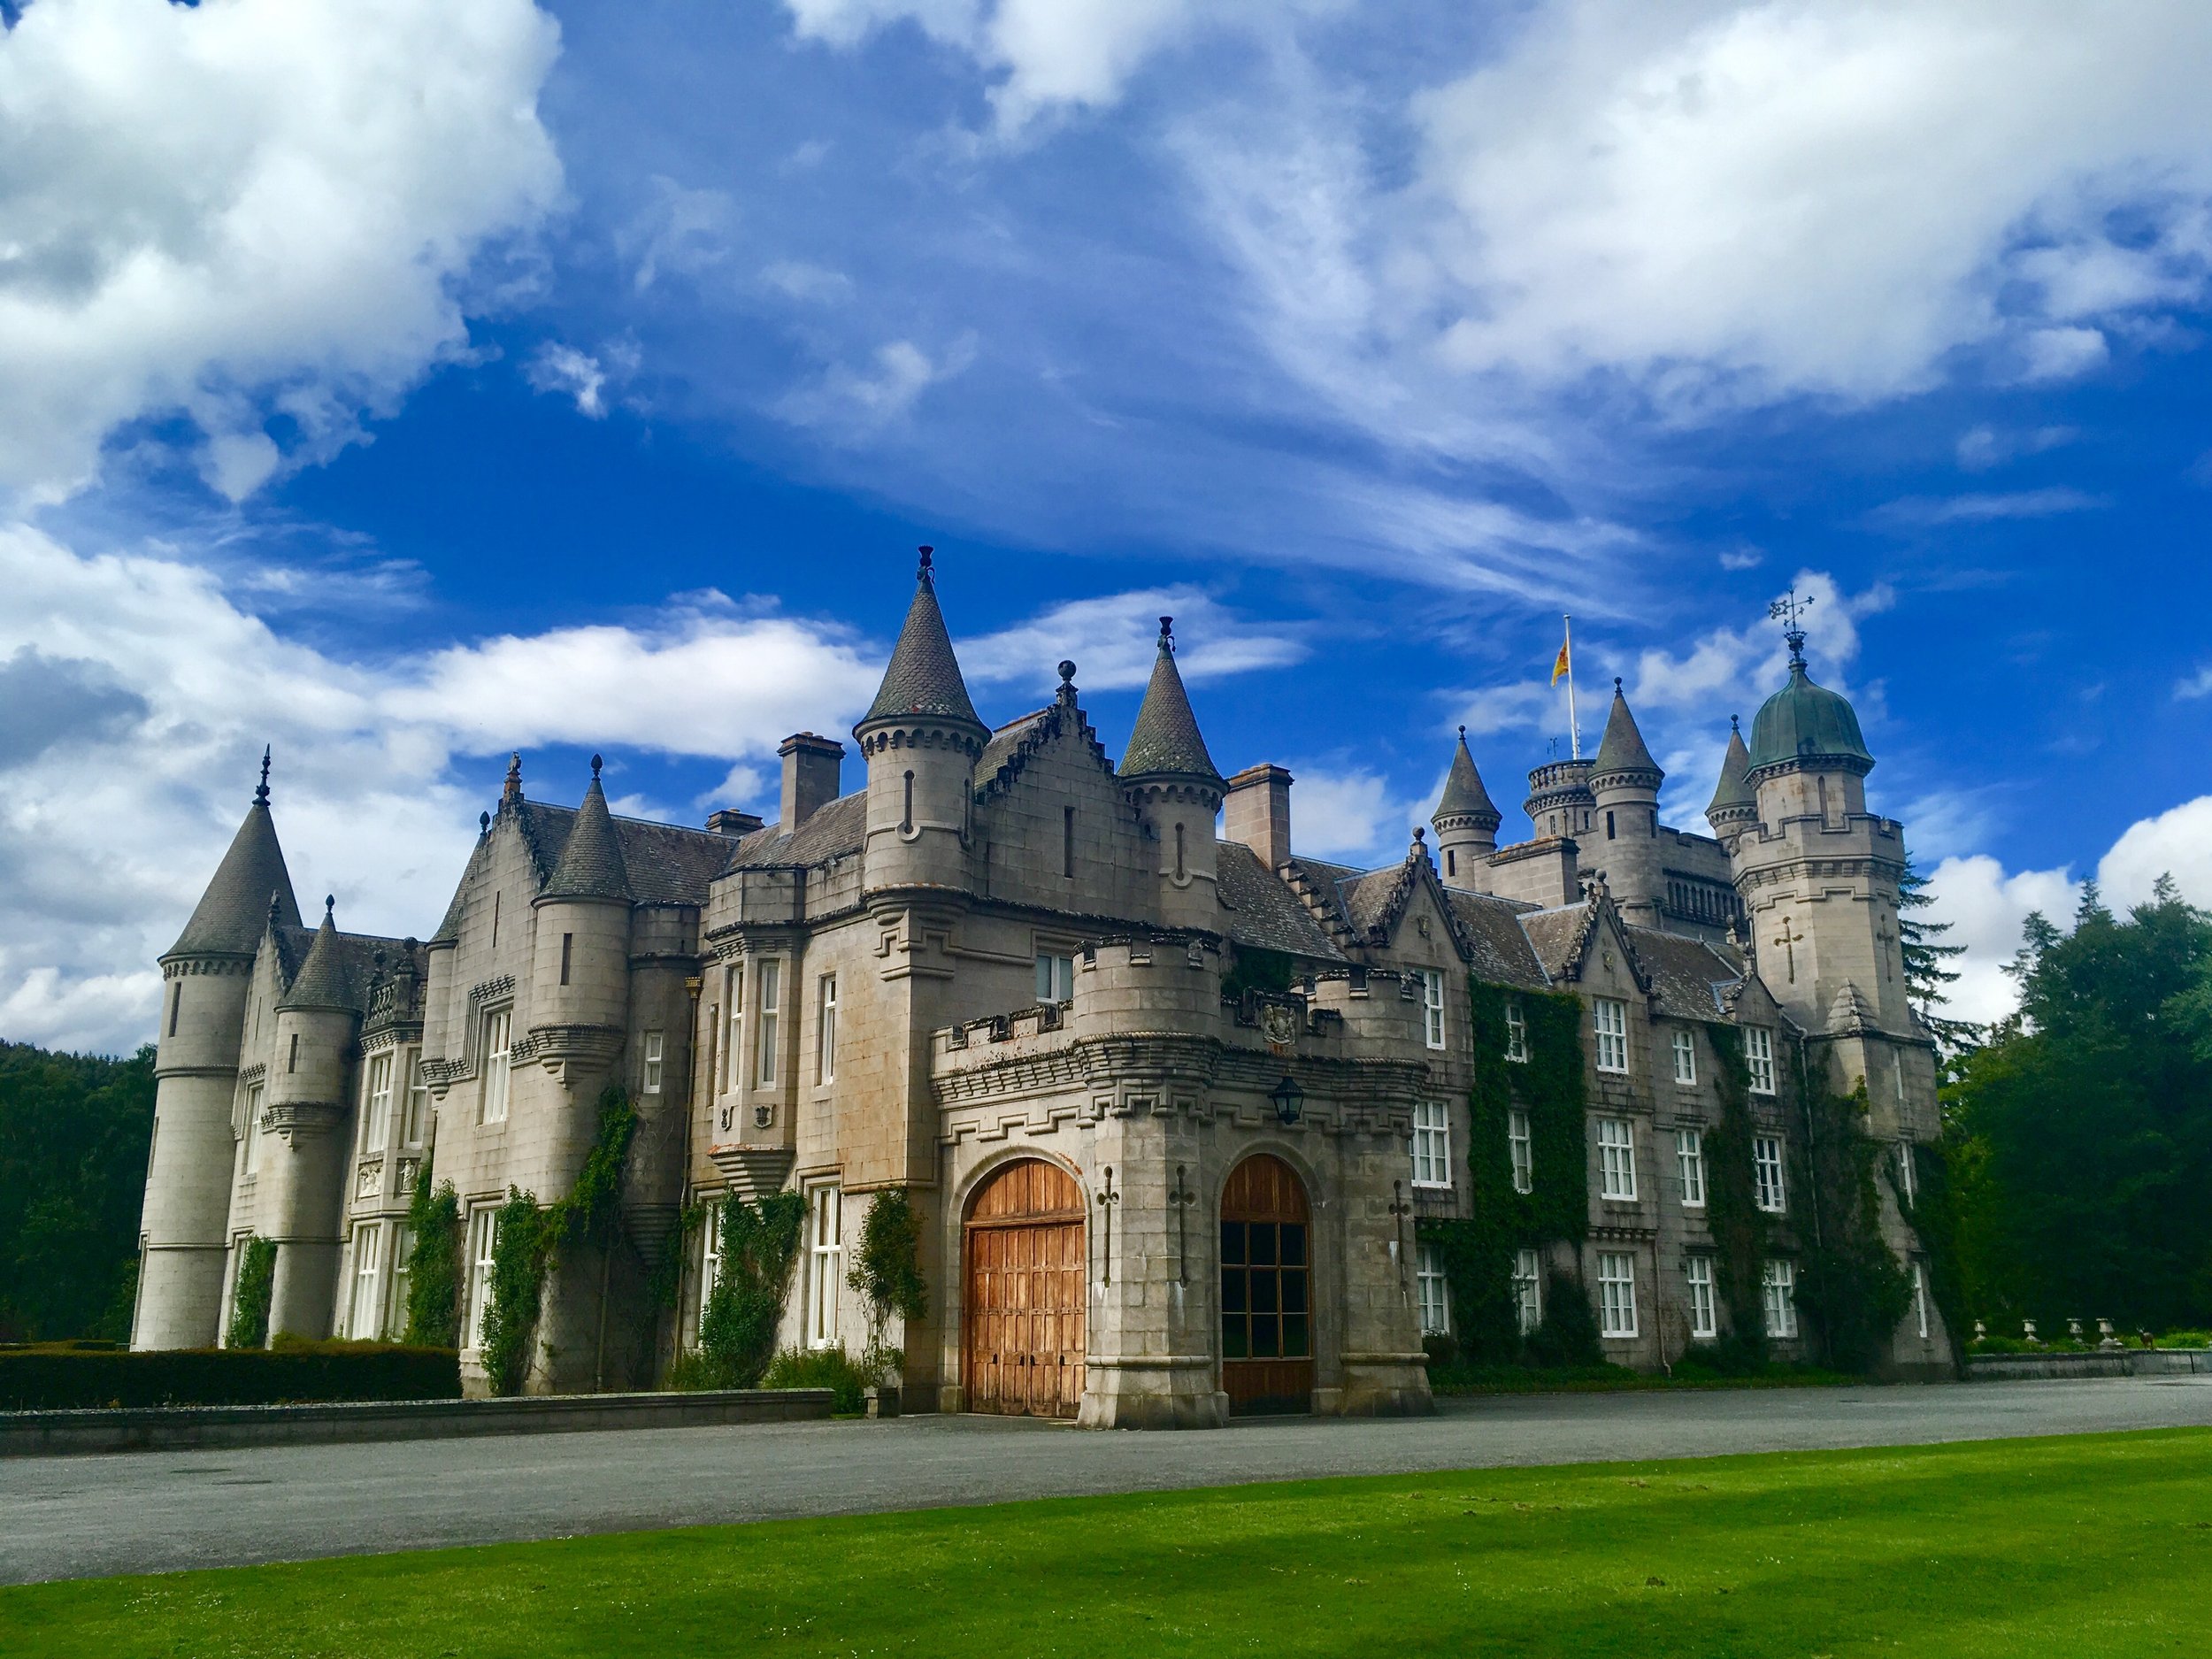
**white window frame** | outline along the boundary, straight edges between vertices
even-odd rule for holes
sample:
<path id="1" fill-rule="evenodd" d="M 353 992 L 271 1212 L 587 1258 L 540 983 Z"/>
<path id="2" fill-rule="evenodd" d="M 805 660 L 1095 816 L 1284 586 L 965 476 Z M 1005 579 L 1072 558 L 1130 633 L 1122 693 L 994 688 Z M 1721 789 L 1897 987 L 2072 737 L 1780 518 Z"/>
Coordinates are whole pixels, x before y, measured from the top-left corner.
<path id="1" fill-rule="evenodd" d="M 660 1030 L 648 1030 L 642 1033 L 640 1089 L 642 1095 L 657 1096 L 663 1093 L 665 1059 L 665 1033 Z"/>
<path id="2" fill-rule="evenodd" d="M 1717 1294 L 1713 1258 L 1702 1256 L 1692 1256 L 1686 1258 L 1684 1266 L 1687 1294 L 1687 1314 L 1690 1334 L 1693 1339 L 1716 1340 L 1718 1334 Z"/>
<path id="3" fill-rule="evenodd" d="M 256 1082 L 249 1087 L 247 1094 L 242 1177 L 252 1179 L 257 1175 L 261 1133 L 259 1125 L 265 1085 Z"/>
<path id="4" fill-rule="evenodd" d="M 1896 1148 L 1896 1160 L 1899 1171 L 1899 1192 L 1903 1202 L 1909 1206 L 1917 1205 L 1916 1179 L 1913 1153 L 1913 1144 L 1909 1140 L 1899 1141 Z"/>
<path id="5" fill-rule="evenodd" d="M 494 1255 L 496 1245 L 499 1208 L 496 1202 L 478 1205 L 471 1209 L 467 1217 L 465 1261 L 467 1294 L 464 1333 L 467 1347 L 472 1349 L 481 1349 Z"/>
<path id="6" fill-rule="evenodd" d="M 1689 1029 L 1676 1029 L 1671 1035 L 1674 1082 L 1679 1087 L 1694 1087 L 1698 1081 L 1698 1077 L 1694 1036 Z"/>
<path id="7" fill-rule="evenodd" d="M 397 1339 L 405 1337 L 411 1276 L 411 1261 L 415 1245 L 414 1228 L 403 1220 L 392 1223 L 392 1248 L 390 1259 L 390 1288 L 387 1299 L 388 1315 L 381 1333 Z"/>
<path id="8" fill-rule="evenodd" d="M 1414 1104 L 1411 1144 L 1412 1184 L 1417 1187 L 1448 1189 L 1452 1185 L 1448 1107 L 1441 1101 L 1418 1101 Z"/>
<path id="9" fill-rule="evenodd" d="M 1530 1054 L 1527 1038 L 1527 1024 L 1525 1008 L 1517 997 L 1506 1000 L 1504 1011 L 1507 1036 L 1505 1058 L 1512 1062 L 1525 1064 L 1529 1061 Z"/>
<path id="10" fill-rule="evenodd" d="M 1770 1096 L 1776 1094 L 1776 1084 L 1772 1028 L 1754 1025 L 1743 1027 L 1745 1055 L 1751 1092 Z"/>
<path id="11" fill-rule="evenodd" d="M 1755 1134 L 1753 1141 L 1756 1208 L 1766 1213 L 1777 1215 L 1786 1214 L 1787 1202 L 1786 1164 L 1783 1139 L 1779 1135 Z"/>
<path id="12" fill-rule="evenodd" d="M 1617 999 L 1598 997 L 1592 1000 L 1597 1071 L 1612 1074 L 1626 1074 L 1629 1071 L 1626 1012 L 1626 1002 Z"/>
<path id="13" fill-rule="evenodd" d="M 836 1052 L 838 1033 L 839 987 L 838 976 L 832 972 L 819 976 L 818 989 L 818 1023 L 817 1084 L 825 1085 L 834 1083 L 837 1060 Z"/>
<path id="14" fill-rule="evenodd" d="M 1674 1132 L 1674 1141 L 1682 1190 L 1682 1205 L 1687 1209 L 1702 1209 L 1706 1207 L 1706 1175 L 1701 1130 L 1695 1128 L 1677 1128 Z"/>
<path id="15" fill-rule="evenodd" d="M 1540 1325 L 1542 1319 L 1541 1265 L 1538 1251 L 1532 1248 L 1522 1248 L 1516 1252 L 1511 1284 L 1518 1331 L 1525 1336 L 1532 1333 Z"/>
<path id="16" fill-rule="evenodd" d="M 1638 1198 L 1633 1126 L 1630 1118 L 1601 1116 L 1595 1120 L 1601 1177 L 1601 1196 L 1608 1201 L 1633 1202 Z"/>
<path id="17" fill-rule="evenodd" d="M 1632 1340 L 1640 1334 L 1637 1307 L 1634 1255 L 1627 1252 L 1599 1252 L 1598 1258 L 1600 1335 L 1606 1340 Z"/>
<path id="18" fill-rule="evenodd" d="M 511 1066 L 512 1004 L 486 1010 L 481 1018 L 482 1039 L 484 1046 L 483 1082 L 480 1122 L 487 1125 L 504 1122 L 508 1118 Z"/>
<path id="19" fill-rule="evenodd" d="M 1034 998 L 1040 1005 L 1055 1003 L 1064 1004 L 1073 1001 L 1074 957 L 1048 949 L 1039 949 L 1034 956 Z"/>
<path id="20" fill-rule="evenodd" d="M 842 1279 L 841 1188 L 834 1184 L 824 1184 L 810 1189 L 808 1217 L 809 1270 L 807 1332 L 810 1348 L 827 1348 L 839 1344 L 839 1293 Z"/>
<path id="21" fill-rule="evenodd" d="M 365 1156 L 383 1152 L 389 1136 L 396 1052 L 388 1049 L 371 1056 L 363 1078 L 364 1100 L 360 1153 Z"/>
<path id="22" fill-rule="evenodd" d="M 718 1198 L 707 1202 L 705 1222 L 702 1228 L 701 1271 L 694 1325 L 695 1340 L 700 1332 L 708 1304 L 719 1279 L 723 1259 L 722 1244 L 723 1219 L 725 1200 Z"/>
<path id="23" fill-rule="evenodd" d="M 766 1088 L 777 1086 L 780 1072 L 778 1056 L 780 1016 L 780 958 L 764 958 L 757 966 L 756 993 L 757 1057 L 755 1075 L 758 1087 Z"/>
<path id="24" fill-rule="evenodd" d="M 410 1048 L 407 1057 L 407 1083 L 402 1127 L 403 1145 L 418 1148 L 424 1144 L 431 1113 L 429 1087 L 421 1077 L 421 1052 L 419 1048 Z"/>
<path id="25" fill-rule="evenodd" d="M 1513 1187 L 1517 1193 L 1528 1194 L 1533 1189 L 1532 1127 L 1529 1112 L 1520 1109 L 1509 1109 L 1508 1119 L 1509 1159 Z"/>
<path id="26" fill-rule="evenodd" d="M 745 1071 L 745 964 L 741 960 L 730 967 L 726 977 L 725 1005 L 727 1014 L 725 1046 L 721 1058 L 722 1087 L 725 1093 L 741 1090 Z"/>
<path id="27" fill-rule="evenodd" d="M 350 1294 L 345 1333 L 354 1340 L 373 1340 L 381 1334 L 385 1226 L 381 1220 L 368 1220 L 356 1224 L 353 1233 Z"/>
<path id="28" fill-rule="evenodd" d="M 1440 1051 L 1446 1048 L 1444 975 L 1440 971 L 1424 969 L 1422 972 L 1425 1041 L 1428 1049 Z"/>
<path id="29" fill-rule="evenodd" d="M 1762 1302 L 1766 1336 L 1772 1340 L 1794 1340 L 1798 1334 L 1798 1319 L 1794 1299 L 1794 1263 L 1783 1258 L 1770 1258 L 1763 1264 L 1762 1275 Z"/>
<path id="30" fill-rule="evenodd" d="M 1911 1265 L 1913 1295 L 1918 1338 L 1925 1340 L 1931 1335 L 1925 1271 L 1923 1263 L 1916 1259 Z"/>
<path id="31" fill-rule="evenodd" d="M 1432 1242 L 1420 1242 L 1417 1247 L 1416 1273 L 1417 1302 L 1423 1336 L 1450 1334 L 1448 1286 L 1440 1251 Z"/>

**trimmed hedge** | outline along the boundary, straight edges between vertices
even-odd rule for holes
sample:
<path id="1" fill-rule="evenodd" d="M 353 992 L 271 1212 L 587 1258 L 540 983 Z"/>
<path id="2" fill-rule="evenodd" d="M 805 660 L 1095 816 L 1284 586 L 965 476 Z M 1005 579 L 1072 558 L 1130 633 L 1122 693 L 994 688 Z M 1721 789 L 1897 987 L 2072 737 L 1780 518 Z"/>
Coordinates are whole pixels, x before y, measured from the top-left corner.
<path id="1" fill-rule="evenodd" d="M 329 1342 L 264 1349 L 105 1351 L 59 1345 L 0 1348 L 0 1410 L 455 1399 L 462 1396 L 457 1351 L 382 1344 Z"/>

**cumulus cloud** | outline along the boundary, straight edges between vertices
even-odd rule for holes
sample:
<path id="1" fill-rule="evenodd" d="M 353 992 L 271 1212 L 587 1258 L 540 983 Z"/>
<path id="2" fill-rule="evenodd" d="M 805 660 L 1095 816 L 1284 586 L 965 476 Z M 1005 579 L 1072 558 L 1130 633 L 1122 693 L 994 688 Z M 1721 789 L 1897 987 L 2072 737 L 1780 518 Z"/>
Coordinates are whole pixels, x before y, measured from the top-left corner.
<path id="1" fill-rule="evenodd" d="M 535 105 L 557 49 L 557 27 L 528 0 L 223 0 L 190 8 L 157 0 L 38 0 L 0 35 L 0 489 L 42 499 L 67 494 L 95 474 L 101 442 L 118 424 L 148 413 L 182 413 L 201 433 L 200 466 L 212 487 L 235 498 L 259 488 L 287 459 L 324 457 L 357 436 L 361 412 L 388 408 L 429 365 L 466 344 L 459 288 L 488 244 L 538 226 L 560 196 L 561 169 Z"/>
<path id="2" fill-rule="evenodd" d="M 1366 767 L 1324 763 L 1290 764 L 1294 781 L 1291 792 L 1294 841 L 1300 853 L 1366 864 L 1403 856 L 1412 824 L 1425 821 L 1422 803 L 1396 795 L 1385 777 Z"/>
<path id="3" fill-rule="evenodd" d="M 841 364 L 831 365 L 818 379 L 786 395 L 777 404 L 777 411 L 793 425 L 820 429 L 833 440 L 849 440 L 902 419 L 930 385 L 959 375 L 972 364 L 975 354 L 974 336 L 963 335 L 933 358 L 909 340 L 897 340 L 878 348 L 872 367 L 862 369 Z"/>
<path id="4" fill-rule="evenodd" d="M 1958 465 L 1966 471 L 1978 472 L 1992 469 L 2018 457 L 2042 453 L 2073 441 L 2078 434 L 2074 427 L 2053 426 L 2016 432 L 2004 431 L 1982 424 L 1962 434 L 1955 447 Z"/>
<path id="5" fill-rule="evenodd" d="M 528 383 L 539 392 L 571 396 L 579 412 L 592 419 L 603 419 L 607 409 L 603 396 L 608 375 L 597 358 L 558 342 L 548 342 L 532 357 L 524 372 Z"/>

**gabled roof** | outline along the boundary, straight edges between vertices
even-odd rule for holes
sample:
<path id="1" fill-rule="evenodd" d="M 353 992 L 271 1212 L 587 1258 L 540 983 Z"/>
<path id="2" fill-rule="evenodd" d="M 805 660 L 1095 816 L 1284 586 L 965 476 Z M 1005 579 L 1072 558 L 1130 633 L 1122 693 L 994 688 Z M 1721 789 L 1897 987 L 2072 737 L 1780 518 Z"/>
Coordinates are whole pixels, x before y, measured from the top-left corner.
<path id="1" fill-rule="evenodd" d="M 1640 926 L 1624 928 L 1632 951 L 1655 1000 L 1659 1014 L 1677 1019 L 1709 1020 L 1728 1016 L 1729 1005 L 1724 995 L 1741 980 L 1742 970 L 1715 948 L 1701 940 Z"/>
<path id="2" fill-rule="evenodd" d="M 810 814 L 794 833 L 786 834 L 779 826 L 768 826 L 742 838 L 726 856 L 716 874 L 744 868 L 797 865 L 810 867 L 861 852 L 865 837 L 867 797 L 864 789 L 838 797 Z"/>
<path id="3" fill-rule="evenodd" d="M 1663 780 L 1663 772 L 1651 755 L 1623 695 L 1620 680 L 1617 679 L 1609 714 L 1591 776 L 1593 780 L 1610 774 L 1632 772 L 1652 774 L 1655 780 Z"/>
<path id="4" fill-rule="evenodd" d="M 571 824 L 567 838 L 541 895 L 549 899 L 627 899 L 631 895 L 619 840 L 608 809 L 600 778 L 600 757 L 594 755 L 592 781 Z"/>
<path id="5" fill-rule="evenodd" d="M 1331 962 L 1347 959 L 1296 895 L 1279 876 L 1264 868 L 1256 854 L 1240 842 L 1223 841 L 1217 843 L 1217 891 L 1226 915 L 1224 930 L 1237 945 Z"/>
<path id="6" fill-rule="evenodd" d="M 1072 685 L 1063 685 L 1061 697 L 1047 708 L 1024 715 L 995 729 L 974 767 L 975 795 L 979 803 L 1006 792 L 1022 773 L 1030 759 L 1054 740 L 1071 729 L 1082 737 L 1102 774 L 1110 779 L 1115 772 L 1103 747 L 1076 702 Z"/>
<path id="7" fill-rule="evenodd" d="M 480 834 L 472 851 L 460 880 L 454 891 L 442 921 L 428 942 L 440 945 L 457 941 L 468 893 L 475 887 L 489 857 L 489 836 L 488 832 Z"/>
<path id="8" fill-rule="evenodd" d="M 1580 962 L 1596 914 L 1592 903 L 1586 902 L 1528 913 L 1520 918 L 1521 926 L 1548 980 L 1555 981 L 1577 978 Z"/>
<path id="9" fill-rule="evenodd" d="M 1171 618 L 1164 617 L 1155 664 L 1148 687 L 1119 769 L 1123 779 L 1167 775 L 1179 775 L 1222 781 L 1202 737 L 1174 658 Z"/>
<path id="10" fill-rule="evenodd" d="M 931 550 L 923 549 L 915 595 L 878 693 L 860 726 L 882 718 L 919 714 L 945 717 L 982 726 L 965 687 L 934 591 Z"/>
<path id="11" fill-rule="evenodd" d="M 1445 894 L 1460 936 L 1469 949 L 1469 970 L 1475 977 L 1486 982 L 1541 989 L 1549 983 L 1521 919 L 1534 908 L 1523 902 L 1446 887 Z"/>
<path id="12" fill-rule="evenodd" d="M 1443 793 L 1431 820 L 1440 829 L 1447 819 L 1463 818 L 1487 820 L 1487 827 L 1494 831 L 1502 818 L 1488 795 L 1465 740 L 1465 727 L 1462 725 Z"/>
<path id="13" fill-rule="evenodd" d="M 256 949 L 267 926 L 272 895 L 276 896 L 280 923 L 297 928 L 303 923 L 268 805 L 265 782 L 255 799 L 181 933 L 166 955 L 171 956 L 208 953 L 250 956 Z"/>

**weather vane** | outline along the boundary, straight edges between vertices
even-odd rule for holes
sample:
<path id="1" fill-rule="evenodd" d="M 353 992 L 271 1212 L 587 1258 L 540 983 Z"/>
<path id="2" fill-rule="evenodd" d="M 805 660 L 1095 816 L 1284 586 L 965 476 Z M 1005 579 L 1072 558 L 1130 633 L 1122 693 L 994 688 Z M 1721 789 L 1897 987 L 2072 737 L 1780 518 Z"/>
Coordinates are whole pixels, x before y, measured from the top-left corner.
<path id="1" fill-rule="evenodd" d="M 1793 667 L 1804 667 L 1803 648 L 1806 635 L 1802 624 L 1803 614 L 1815 602 L 1815 595 L 1797 596 L 1793 588 L 1786 595 L 1772 601 L 1770 606 L 1770 618 L 1786 622 L 1785 639 L 1790 649 Z"/>

